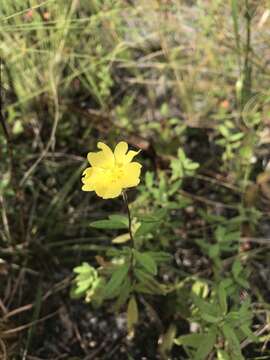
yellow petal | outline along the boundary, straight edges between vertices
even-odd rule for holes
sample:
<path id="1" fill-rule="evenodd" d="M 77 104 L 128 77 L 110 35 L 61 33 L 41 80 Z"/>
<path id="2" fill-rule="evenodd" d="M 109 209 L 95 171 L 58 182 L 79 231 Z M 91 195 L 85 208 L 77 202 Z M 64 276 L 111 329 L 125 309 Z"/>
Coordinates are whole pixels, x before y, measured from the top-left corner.
<path id="1" fill-rule="evenodd" d="M 99 142 L 97 146 L 101 151 L 94 153 L 96 152 L 89 152 L 87 156 L 89 162 L 93 167 L 104 168 L 112 168 L 114 165 L 115 161 L 113 153 L 111 149 L 105 144 L 101 142 Z"/>
<path id="2" fill-rule="evenodd" d="M 142 165 L 137 162 L 133 162 L 125 165 L 123 169 L 124 174 L 123 175 L 121 178 L 121 183 L 123 188 L 132 187 L 138 185 L 140 181 L 139 177 L 141 172 L 141 169 Z"/>
<path id="3" fill-rule="evenodd" d="M 85 191 L 93 191 L 95 190 L 95 186 L 92 185 L 94 184 L 88 183 L 90 184 L 86 183 L 84 185 L 83 183 L 82 190 Z"/>
<path id="4" fill-rule="evenodd" d="M 127 164 L 132 161 L 132 159 L 141 151 L 128 151 L 128 145 L 126 142 L 122 141 L 123 142 L 118 143 L 115 148 L 114 153 L 116 163 L 119 164 L 123 165 Z"/>
<path id="5" fill-rule="evenodd" d="M 115 159 L 117 163 L 123 163 L 125 162 L 125 158 L 128 148 L 128 144 L 126 142 L 122 141 L 123 142 L 119 142 L 116 146 L 114 152 Z"/>
<path id="6" fill-rule="evenodd" d="M 85 169 L 82 175 L 83 175 L 82 179 L 81 179 L 83 183 L 82 190 L 85 191 L 93 191 L 94 189 L 94 187 L 90 180 L 93 173 L 93 168 L 89 168 L 91 167 Z"/>
<path id="7" fill-rule="evenodd" d="M 83 172 L 82 177 L 83 175 L 82 181 L 83 181 L 92 176 L 93 174 L 93 168 L 91 167 L 86 168 Z"/>
<path id="8" fill-rule="evenodd" d="M 127 153 L 126 158 L 126 163 L 130 163 L 135 156 L 140 153 L 141 150 L 135 151 L 131 150 Z"/>
<path id="9" fill-rule="evenodd" d="M 88 167 L 90 168 L 85 169 L 83 173 L 82 181 L 83 185 L 82 190 L 85 191 L 92 191 L 95 189 L 96 185 L 100 183 L 104 177 L 105 171 L 105 170 L 98 168 L 94 168 Z"/>
<path id="10" fill-rule="evenodd" d="M 120 184 L 118 183 L 114 184 L 113 183 L 110 187 L 109 185 L 108 191 L 107 189 L 104 199 L 105 197 L 105 199 L 118 197 L 121 193 L 122 192 L 122 188 Z"/>
<path id="11" fill-rule="evenodd" d="M 119 183 L 107 182 L 108 183 L 98 184 L 95 189 L 95 190 L 98 196 L 102 197 L 104 199 L 114 198 L 119 196 L 121 194 L 122 190 L 122 189 Z"/>
<path id="12" fill-rule="evenodd" d="M 105 194 L 107 190 L 106 184 L 105 186 L 103 183 L 99 183 L 101 184 L 97 184 L 94 190 L 95 190 L 96 194 L 102 198 L 104 198 Z"/>

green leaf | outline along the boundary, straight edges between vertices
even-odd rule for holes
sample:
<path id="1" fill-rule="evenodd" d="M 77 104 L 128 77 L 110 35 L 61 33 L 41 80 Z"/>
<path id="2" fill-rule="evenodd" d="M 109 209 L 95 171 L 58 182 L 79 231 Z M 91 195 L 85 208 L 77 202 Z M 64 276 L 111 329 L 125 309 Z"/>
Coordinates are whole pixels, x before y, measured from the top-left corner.
<path id="1" fill-rule="evenodd" d="M 121 285 L 121 289 L 120 290 L 119 295 L 116 302 L 115 302 L 113 306 L 113 310 L 114 312 L 118 312 L 119 310 L 126 302 L 127 301 L 131 291 L 132 291 L 132 286 L 131 281 L 129 277 L 126 277 Z"/>
<path id="2" fill-rule="evenodd" d="M 224 316 L 227 312 L 227 294 L 225 289 L 224 282 L 223 284 L 222 280 L 218 286 L 218 293 L 219 303 L 223 314 Z"/>
<path id="3" fill-rule="evenodd" d="M 151 222 L 149 223 L 155 222 L 159 222 L 166 216 L 167 212 L 167 210 L 162 208 L 157 210 L 153 213 L 151 214 L 138 216 L 138 219 L 143 222 Z"/>
<path id="4" fill-rule="evenodd" d="M 226 319 L 226 320 L 228 324 L 233 325 L 236 323 L 238 323 L 241 317 L 240 311 L 231 311 L 227 314 Z"/>
<path id="5" fill-rule="evenodd" d="M 166 102 L 162 103 L 161 107 L 160 108 L 160 112 L 163 117 L 167 117 L 169 115 L 170 109 L 168 103 L 164 103 Z"/>
<path id="6" fill-rule="evenodd" d="M 190 161 L 186 161 L 184 165 L 184 168 L 187 170 L 192 171 L 196 170 L 199 166 L 199 164 L 195 162 L 193 162 L 189 160 Z"/>
<path id="7" fill-rule="evenodd" d="M 105 286 L 103 290 L 104 292 L 104 297 L 107 298 L 111 298 L 115 296 L 120 290 L 120 287 L 128 273 L 129 269 L 129 264 L 124 264 L 117 268 L 113 273 L 109 281 Z"/>
<path id="8" fill-rule="evenodd" d="M 82 281 L 79 281 L 77 284 L 77 289 L 75 290 L 75 294 L 79 295 L 80 294 L 84 293 L 91 285 L 93 281 L 93 279 L 91 278 L 87 279 L 86 279 Z"/>
<path id="9" fill-rule="evenodd" d="M 196 295 L 203 298 L 206 298 L 209 292 L 209 287 L 207 283 L 208 282 L 203 281 L 198 279 L 199 280 L 196 280 L 192 286 L 192 292 Z"/>
<path id="10" fill-rule="evenodd" d="M 156 222 L 158 221 L 152 222 L 146 222 L 142 221 L 138 229 L 135 233 L 135 237 L 143 236 L 152 232 L 153 229 L 156 229 L 158 223 Z"/>
<path id="11" fill-rule="evenodd" d="M 240 231 L 232 231 L 227 233 L 226 234 L 224 240 L 224 242 L 230 242 L 235 241 L 233 242 L 238 242 L 241 234 L 240 235 Z"/>
<path id="12" fill-rule="evenodd" d="M 182 180 L 176 180 L 175 182 L 170 184 L 170 188 L 168 190 L 168 195 L 171 196 L 175 194 L 181 187 L 182 183 Z M 177 204 L 179 203 L 174 203 L 177 205 L 174 207 L 178 208 L 181 206 Z M 172 181 L 174 181 L 173 178 Z"/>
<path id="13" fill-rule="evenodd" d="M 171 323 L 166 331 L 162 336 L 160 339 L 162 341 L 159 341 L 159 352 L 161 353 L 162 357 L 167 359 L 167 356 L 170 352 L 174 343 L 175 337 L 177 330 L 177 328 L 175 324 Z"/>
<path id="14" fill-rule="evenodd" d="M 238 132 L 240 133 L 236 133 L 231 135 L 230 136 L 229 140 L 232 142 L 233 142 L 237 141 L 243 138 L 244 137 L 244 133 Z"/>
<path id="15" fill-rule="evenodd" d="M 240 328 L 244 335 L 252 341 L 252 342 L 257 343 L 259 340 L 259 338 L 255 335 L 254 334 L 251 330 L 247 324 L 244 324 L 240 326 Z"/>
<path id="16" fill-rule="evenodd" d="M 138 216 L 138 218 L 140 222 L 149 223 L 156 223 L 160 221 L 160 219 L 155 216 L 153 214 L 151 215 Z"/>
<path id="17" fill-rule="evenodd" d="M 153 213 L 153 218 L 158 222 L 159 222 L 164 219 L 164 218 L 167 214 L 167 209 L 165 208 L 160 208 Z"/>
<path id="18" fill-rule="evenodd" d="M 147 251 L 146 254 L 153 258 L 154 261 L 158 263 L 167 262 L 172 260 L 173 258 L 174 257 L 170 254 L 166 252 L 163 252 Z"/>
<path id="19" fill-rule="evenodd" d="M 183 178 L 184 173 L 183 169 L 184 170 L 182 165 L 179 159 L 174 159 L 172 160 L 171 161 L 170 166 L 172 170 L 172 175 L 171 179 L 172 181 Z"/>
<path id="20" fill-rule="evenodd" d="M 194 348 L 197 348 L 199 343 L 202 342 L 207 335 L 203 334 L 193 333 L 195 334 L 191 334 L 183 335 L 175 339 L 174 342 L 177 345 L 181 346 L 186 346 Z"/>
<path id="21" fill-rule="evenodd" d="M 125 234 L 120 235 L 116 237 L 112 240 L 112 243 L 114 243 L 118 244 L 125 243 L 130 240 L 130 235 L 129 233 L 125 233 Z"/>
<path id="22" fill-rule="evenodd" d="M 218 349 L 217 352 L 217 360 L 231 360 L 229 356 L 224 350 Z"/>
<path id="23" fill-rule="evenodd" d="M 219 257 L 220 252 L 220 248 L 219 244 L 213 244 L 215 245 L 211 245 L 209 249 L 209 256 L 211 259 L 215 259 Z"/>
<path id="24" fill-rule="evenodd" d="M 228 345 L 232 352 L 235 360 L 244 360 L 244 359 L 241 353 L 241 347 L 238 339 L 232 327 L 225 323 L 222 327 L 222 331 L 225 337 L 228 342 Z"/>
<path id="25" fill-rule="evenodd" d="M 230 135 L 230 133 L 227 127 L 223 125 L 220 125 L 218 128 L 219 132 L 221 133 L 223 137 L 228 138 Z"/>
<path id="26" fill-rule="evenodd" d="M 138 279 L 139 283 L 135 285 L 134 289 L 138 292 L 140 292 L 150 294 L 165 294 L 165 292 L 161 285 L 155 280 L 153 276 L 141 269 L 135 268 L 134 271 L 135 277 Z"/>
<path id="27" fill-rule="evenodd" d="M 249 146 L 243 146 L 239 149 L 239 153 L 242 158 L 249 160 L 252 158 L 253 152 L 254 151 L 253 147 Z"/>
<path id="28" fill-rule="evenodd" d="M 234 261 L 232 268 L 232 273 L 234 278 L 236 282 L 245 288 L 249 288 L 249 284 L 247 280 L 245 279 L 244 274 L 244 269 L 240 261 L 238 259 Z"/>
<path id="29" fill-rule="evenodd" d="M 226 234 L 226 230 L 225 227 L 219 225 L 215 231 L 215 237 L 218 242 L 222 242 L 224 239 Z"/>
<path id="30" fill-rule="evenodd" d="M 90 223 L 90 226 L 99 229 L 126 229 L 128 228 L 128 224 L 124 223 L 124 222 L 119 220 L 119 219 L 112 218 L 110 219 L 100 220 Z"/>
<path id="31" fill-rule="evenodd" d="M 182 148 L 179 148 L 177 152 L 178 157 L 182 163 L 184 163 L 186 159 L 186 155 Z"/>
<path id="32" fill-rule="evenodd" d="M 24 129 L 23 125 L 22 124 L 21 120 L 15 120 L 12 130 L 12 132 L 14 135 L 18 135 L 22 133 Z"/>
<path id="33" fill-rule="evenodd" d="M 85 294 L 88 290 L 94 286 L 98 279 L 98 274 L 95 268 L 94 268 L 87 263 L 85 261 L 82 265 L 75 267 L 73 271 L 77 274 L 74 280 L 74 285 L 71 291 L 71 296 L 76 297 L 76 298 L 81 296 Z"/>
<path id="34" fill-rule="evenodd" d="M 129 221 L 127 216 L 122 215 L 118 214 L 113 214 L 115 215 L 110 215 L 109 218 L 110 220 L 115 221 L 121 223 L 127 227 L 128 227 Z"/>
<path id="35" fill-rule="evenodd" d="M 134 235 L 137 237 L 146 235 L 150 233 L 155 229 L 157 228 L 160 223 L 167 213 L 167 209 L 160 209 L 155 212 L 155 213 L 150 215 L 146 215 L 138 217 L 140 224 Z"/>
<path id="36" fill-rule="evenodd" d="M 161 294 L 161 292 L 156 289 L 152 284 L 148 283 L 139 283 L 134 286 L 134 289 L 137 293 L 141 293 L 150 295 Z"/>
<path id="37" fill-rule="evenodd" d="M 235 127 L 235 123 L 231 120 L 226 120 L 225 122 L 225 126 L 229 129 L 234 129 Z"/>
<path id="38" fill-rule="evenodd" d="M 127 309 L 127 324 L 128 332 L 129 334 L 133 334 L 134 330 L 134 326 L 137 324 L 139 317 L 137 302 L 135 297 L 133 296 L 132 296 L 129 301 Z"/>
<path id="39" fill-rule="evenodd" d="M 82 297 L 83 297 L 84 293 L 79 293 L 77 292 L 77 288 L 75 284 L 71 287 L 70 292 L 70 294 L 69 294 L 72 300 L 73 299 L 78 299 Z"/>
<path id="40" fill-rule="evenodd" d="M 235 278 L 238 278 L 243 269 L 241 262 L 238 259 L 234 261 L 232 268 L 232 273 Z"/>
<path id="41" fill-rule="evenodd" d="M 156 275 L 157 273 L 157 266 L 155 261 L 152 256 L 148 253 L 146 252 L 142 253 L 137 251 L 138 250 L 134 250 L 134 253 L 136 261 L 147 271 L 151 274 Z"/>
<path id="42" fill-rule="evenodd" d="M 203 315 L 205 316 L 209 315 L 210 317 L 205 321 L 214 322 L 215 322 L 215 319 L 221 316 L 220 310 L 217 305 L 218 304 L 213 303 L 209 303 L 205 301 L 201 298 L 200 297 L 195 295 L 196 294 L 192 294 L 193 301 L 195 305 L 199 308 L 201 314 L 205 314 Z"/>
<path id="43" fill-rule="evenodd" d="M 89 273 L 92 269 L 92 268 L 88 263 L 84 262 L 83 261 L 82 265 L 78 266 L 73 269 L 74 272 L 78 274 L 85 273 Z"/>
<path id="44" fill-rule="evenodd" d="M 201 318 L 209 323 L 215 324 L 219 322 L 224 318 L 220 316 L 214 316 L 206 313 L 202 313 L 201 316 Z"/>
<path id="45" fill-rule="evenodd" d="M 145 182 L 146 186 L 150 191 L 153 187 L 154 183 L 154 174 L 151 172 L 147 171 L 145 175 Z"/>
<path id="46" fill-rule="evenodd" d="M 210 353 L 214 347 L 216 340 L 217 333 L 216 329 L 211 329 L 200 342 L 196 352 L 194 356 L 194 360 L 205 360 Z"/>

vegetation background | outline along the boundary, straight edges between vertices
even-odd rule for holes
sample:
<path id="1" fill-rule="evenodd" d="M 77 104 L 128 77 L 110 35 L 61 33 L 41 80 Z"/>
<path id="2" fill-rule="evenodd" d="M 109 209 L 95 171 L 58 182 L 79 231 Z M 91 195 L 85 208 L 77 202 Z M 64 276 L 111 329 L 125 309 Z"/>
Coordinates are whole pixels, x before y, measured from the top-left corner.
<path id="1" fill-rule="evenodd" d="M 269 0 L 57 0 L 1 1 L 0 16 L 1 95 L 0 202 L 1 206 L 0 249 L 0 351 L 1 359 L 70 359 L 219 359 L 270 359 L 269 341 L 270 337 L 270 225 L 269 221 L 270 181 L 269 160 L 270 128 L 270 5 Z M 101 139 L 112 146 L 122 140 L 142 150 L 140 159 L 144 170 L 140 187 L 128 192 L 133 214 L 153 215 L 147 230 L 141 233 L 141 247 L 149 251 L 165 251 L 173 256 L 169 262 L 160 266 L 157 281 L 167 287 L 166 294 L 159 294 L 152 290 L 138 294 L 139 319 L 133 336 L 127 336 L 125 303 L 118 311 L 112 311 L 112 301 L 107 300 L 100 308 L 70 296 L 74 268 L 85 261 L 97 268 L 118 245 L 110 241 L 122 232 L 92 228 L 89 223 L 115 213 L 126 211 L 121 199 L 103 201 L 93 194 L 81 192 L 81 174 L 86 165 L 86 155 Z"/>

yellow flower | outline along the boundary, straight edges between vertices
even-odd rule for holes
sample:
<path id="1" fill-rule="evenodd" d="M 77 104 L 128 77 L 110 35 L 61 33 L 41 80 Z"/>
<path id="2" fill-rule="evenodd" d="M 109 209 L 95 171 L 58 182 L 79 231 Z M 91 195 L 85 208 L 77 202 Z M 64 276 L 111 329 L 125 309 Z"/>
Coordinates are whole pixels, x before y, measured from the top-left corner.
<path id="1" fill-rule="evenodd" d="M 83 184 L 82 189 L 84 191 L 95 191 L 97 195 L 105 199 L 114 198 L 120 195 L 123 189 L 133 187 L 139 184 L 140 180 L 140 174 L 142 165 L 137 162 L 132 162 L 132 159 L 141 151 L 128 151 L 128 144 L 122 141 L 116 145 L 114 152 L 105 144 L 101 142 L 98 142 L 97 147 L 102 150 L 100 152 L 89 152 L 87 158 L 91 166 L 84 170 L 82 180 Z"/>

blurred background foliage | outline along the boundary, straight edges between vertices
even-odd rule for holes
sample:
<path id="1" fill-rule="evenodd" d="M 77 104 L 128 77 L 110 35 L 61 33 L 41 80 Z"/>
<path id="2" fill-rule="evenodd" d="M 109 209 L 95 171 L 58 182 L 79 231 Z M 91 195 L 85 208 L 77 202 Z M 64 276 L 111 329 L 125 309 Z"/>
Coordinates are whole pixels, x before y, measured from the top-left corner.
<path id="1" fill-rule="evenodd" d="M 2 105 L 1 124 L 0 201 L 1 207 L 0 248 L 0 350 L 4 359 L 220 359 L 269 359 L 270 259 L 269 245 L 270 229 L 269 221 L 270 181 L 269 163 L 270 123 L 269 59 L 270 5 L 269 0 L 205 0 L 57 0 L 38 1 L 2 0 L 0 17 L 1 93 Z M 82 301 L 71 299 L 69 293 L 73 277 L 72 270 L 84 262 L 96 267 L 113 256 L 116 245 L 110 241 L 122 232 L 100 230 L 89 226 L 91 222 L 125 210 L 121 200 L 101 201 L 93 193 L 82 193 L 80 180 L 87 152 L 95 149 L 98 139 L 113 145 L 123 139 L 135 148 L 140 148 L 144 170 L 140 188 L 129 192 L 132 211 L 138 222 L 148 218 L 138 240 L 142 249 L 169 252 L 174 258 L 159 269 L 158 280 L 167 286 L 167 294 L 143 294 L 138 297 L 140 319 L 132 339 L 126 336 L 125 307 L 116 313 L 107 305 L 97 309 Z M 85 265 L 92 277 L 97 279 L 95 270 Z"/>

